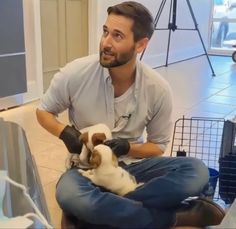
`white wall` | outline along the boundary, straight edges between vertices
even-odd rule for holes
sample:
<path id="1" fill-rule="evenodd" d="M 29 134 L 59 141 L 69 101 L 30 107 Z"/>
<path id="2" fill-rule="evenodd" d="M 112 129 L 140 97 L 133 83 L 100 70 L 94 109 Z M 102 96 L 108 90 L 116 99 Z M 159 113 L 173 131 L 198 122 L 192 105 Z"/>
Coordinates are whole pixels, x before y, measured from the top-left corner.
<path id="1" fill-rule="evenodd" d="M 199 55 L 204 53 L 200 39 L 197 31 L 176 30 L 175 32 L 171 32 L 172 39 L 170 40 L 169 63 Z M 165 64 L 166 56 L 167 50 L 166 52 L 168 37 L 168 30 L 164 31 L 156 30 L 144 55 L 143 60 L 154 67 Z M 91 0 L 91 5 L 96 4 L 96 7 L 90 7 L 93 8 L 93 19 L 95 21 L 90 22 L 90 29 L 95 35 L 95 39 L 92 40 L 93 44 L 90 49 L 90 53 L 96 53 L 98 49 L 102 26 L 104 23 L 107 16 L 106 8 L 109 6 L 123 1 L 121 0 L 96 0 L 98 1 Z M 205 46 L 208 50 L 209 17 L 210 18 L 212 2 L 211 0 L 189 0 L 197 22 L 200 33 L 204 41 Z M 182 28 L 194 29 L 195 28 L 191 14 L 187 4 L 187 0 L 178 0 L 177 5 L 178 5 L 177 12 L 177 25 L 179 29 Z M 170 5 L 170 1 L 167 0 L 156 28 L 167 28 L 169 20 L 168 18 Z M 155 17 L 159 9 L 162 0 L 136 0 L 148 8 Z"/>

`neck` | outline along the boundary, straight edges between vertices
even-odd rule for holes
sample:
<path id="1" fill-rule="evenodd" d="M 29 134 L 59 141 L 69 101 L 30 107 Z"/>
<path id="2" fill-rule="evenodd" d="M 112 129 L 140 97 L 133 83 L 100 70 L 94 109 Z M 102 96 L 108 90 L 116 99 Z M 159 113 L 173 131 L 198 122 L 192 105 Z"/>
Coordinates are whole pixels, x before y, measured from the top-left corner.
<path id="1" fill-rule="evenodd" d="M 108 69 L 113 82 L 120 82 L 129 81 L 133 78 L 135 74 L 136 64 L 136 59 L 132 59 L 131 61 L 121 66 Z"/>
<path id="2" fill-rule="evenodd" d="M 121 66 L 113 68 L 110 68 L 109 71 L 114 89 L 115 93 L 115 97 L 117 97 L 121 95 L 126 92 L 127 89 L 132 85 L 135 80 L 136 68 L 136 60 L 133 60 L 133 61 Z"/>

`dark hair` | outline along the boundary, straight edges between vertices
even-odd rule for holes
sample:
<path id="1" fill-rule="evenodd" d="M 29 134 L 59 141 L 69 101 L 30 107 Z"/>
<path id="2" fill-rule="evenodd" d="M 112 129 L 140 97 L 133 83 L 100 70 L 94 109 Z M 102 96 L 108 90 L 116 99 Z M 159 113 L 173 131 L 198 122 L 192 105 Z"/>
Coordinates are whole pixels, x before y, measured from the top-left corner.
<path id="1" fill-rule="evenodd" d="M 111 14 L 121 15 L 130 18 L 134 20 L 133 26 L 132 30 L 134 34 L 134 42 L 138 41 L 143 38 L 147 37 L 150 39 L 154 31 L 154 27 L 153 18 L 150 12 L 146 7 L 139 3 L 134 1 L 127 1 L 116 5 L 108 7 L 107 11 L 108 15 Z"/>

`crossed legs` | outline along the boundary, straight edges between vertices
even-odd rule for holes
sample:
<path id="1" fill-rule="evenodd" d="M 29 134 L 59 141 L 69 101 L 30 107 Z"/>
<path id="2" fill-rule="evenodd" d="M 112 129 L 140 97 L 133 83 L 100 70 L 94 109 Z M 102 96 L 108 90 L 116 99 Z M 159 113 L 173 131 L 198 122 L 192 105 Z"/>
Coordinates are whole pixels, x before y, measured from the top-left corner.
<path id="1" fill-rule="evenodd" d="M 76 169 L 69 170 L 63 174 L 58 183 L 56 196 L 59 204 L 64 211 L 81 219 L 94 224 L 103 224 L 121 228 L 167 228 L 175 223 L 175 209 L 181 201 L 190 196 L 194 196 L 199 195 L 205 185 L 208 181 L 208 169 L 201 161 L 195 158 L 181 157 L 174 158 L 170 157 L 153 157 L 155 158 L 146 159 L 138 163 L 124 166 L 131 174 L 135 176 L 138 182 L 145 182 L 145 184 L 134 191 L 129 193 L 124 197 L 118 196 L 93 185 L 88 179 L 80 175 Z"/>

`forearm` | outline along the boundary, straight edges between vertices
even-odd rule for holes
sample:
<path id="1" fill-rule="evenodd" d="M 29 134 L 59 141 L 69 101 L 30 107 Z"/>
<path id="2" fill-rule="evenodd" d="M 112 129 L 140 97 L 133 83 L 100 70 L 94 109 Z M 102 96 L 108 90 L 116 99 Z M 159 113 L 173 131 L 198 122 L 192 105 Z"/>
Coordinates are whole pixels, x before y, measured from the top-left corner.
<path id="1" fill-rule="evenodd" d="M 59 137 L 62 131 L 65 127 L 65 124 L 60 123 L 55 117 L 53 114 L 46 111 L 41 110 L 37 109 L 36 112 L 37 119 L 41 126 L 43 127 L 52 134 L 58 137 Z"/>
<path id="2" fill-rule="evenodd" d="M 159 156 L 163 154 L 164 152 L 157 146 L 159 145 L 149 142 L 145 142 L 147 143 L 139 144 L 130 144 L 130 150 L 128 154 L 129 155 L 133 157 L 140 158 L 146 158 L 154 156 Z"/>

